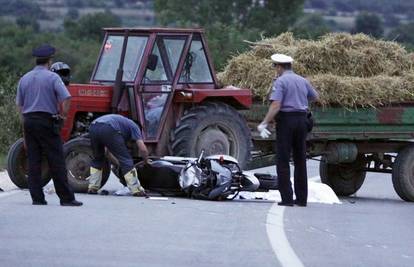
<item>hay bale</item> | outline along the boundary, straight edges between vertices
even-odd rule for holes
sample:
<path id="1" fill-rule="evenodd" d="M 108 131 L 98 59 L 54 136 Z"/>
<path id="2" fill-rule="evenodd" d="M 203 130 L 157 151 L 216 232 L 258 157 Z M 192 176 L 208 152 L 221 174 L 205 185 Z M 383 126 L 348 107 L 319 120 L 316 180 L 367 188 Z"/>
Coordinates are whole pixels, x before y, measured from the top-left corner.
<path id="1" fill-rule="evenodd" d="M 401 46 L 394 42 L 376 40 L 364 34 L 332 33 L 326 35 L 315 41 L 295 39 L 291 33 L 284 33 L 275 38 L 264 39 L 252 44 L 251 50 L 230 59 L 224 71 L 218 75 L 223 84 L 230 84 L 241 87 L 252 89 L 255 97 L 263 100 L 267 98 L 268 91 L 275 73 L 271 66 L 270 56 L 275 53 L 281 53 L 293 56 L 295 60 L 293 67 L 296 73 L 308 77 L 320 93 L 322 105 L 338 105 L 350 108 L 387 105 L 394 102 L 409 101 L 414 101 L 414 54 L 410 54 Z"/>
<path id="2" fill-rule="evenodd" d="M 252 89 L 255 97 L 259 99 L 265 99 L 269 90 L 273 78 L 275 73 L 271 66 L 272 64 L 271 59 L 263 59 L 256 57 L 251 53 L 243 53 L 229 61 L 229 62 L 224 71 L 218 75 L 218 78 L 223 85 L 235 85 L 239 87 Z"/>
<path id="3" fill-rule="evenodd" d="M 320 95 L 320 101 L 323 106 L 341 106 L 349 108 L 366 107 L 375 107 L 388 105 L 392 103 L 408 101 L 414 101 L 414 77 L 408 78 L 413 75 L 396 76 L 392 77 L 391 76 L 381 75 L 368 78 L 345 76 L 338 76 L 330 74 L 313 75 L 310 80 Z"/>
<path id="4" fill-rule="evenodd" d="M 280 53 L 289 55 L 295 57 L 296 63 L 304 66 L 303 75 L 312 75 L 322 73 L 329 73 L 337 75 L 344 75 L 364 77 L 369 77 L 383 74 L 392 75 L 398 75 L 412 68 L 412 62 L 406 50 L 398 44 L 394 42 L 378 40 L 363 34 L 352 35 L 347 33 L 331 33 L 323 36 L 318 40 L 314 41 L 310 40 L 298 40 L 294 38 L 292 33 L 284 33 L 275 38 L 264 39 L 260 41 L 253 43 L 251 50 L 254 56 L 264 59 L 268 58 L 275 53 Z"/>

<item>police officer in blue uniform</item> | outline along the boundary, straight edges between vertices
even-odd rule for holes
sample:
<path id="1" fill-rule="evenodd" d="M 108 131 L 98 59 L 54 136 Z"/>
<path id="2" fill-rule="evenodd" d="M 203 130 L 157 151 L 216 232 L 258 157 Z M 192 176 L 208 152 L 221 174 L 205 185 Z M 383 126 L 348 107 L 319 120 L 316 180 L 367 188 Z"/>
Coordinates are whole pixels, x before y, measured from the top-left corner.
<path id="1" fill-rule="evenodd" d="M 308 190 L 307 181 L 306 154 L 306 138 L 309 127 L 309 123 L 307 115 L 308 109 L 308 101 L 315 101 L 319 98 L 317 93 L 308 80 L 296 74 L 292 70 L 292 65 L 293 59 L 289 56 L 281 54 L 275 54 L 271 56 L 278 78 L 274 80 L 272 91 L 270 97 L 272 102 L 266 115 L 261 123 L 257 128 L 263 138 L 269 137 L 270 133 L 267 129 L 268 123 L 275 118 L 276 124 L 277 173 L 279 184 L 279 189 L 282 201 L 277 204 L 284 206 L 292 206 L 295 204 L 299 206 L 306 206 Z M 293 196 L 292 185 L 290 179 L 290 168 L 289 164 L 291 153 L 293 154 L 294 170 L 294 188 L 296 199 L 293 201 Z"/>
<path id="2" fill-rule="evenodd" d="M 148 158 L 148 151 L 146 146 L 143 141 L 141 131 L 135 122 L 121 115 L 115 114 L 110 114 L 99 117 L 93 121 L 89 130 L 94 159 L 93 159 L 90 170 L 91 175 L 89 179 L 88 194 L 96 194 L 101 185 L 102 179 L 102 169 L 105 158 L 105 146 L 113 156 L 118 160 L 121 170 L 121 174 L 125 178 L 126 184 L 134 196 L 146 196 L 146 192 L 139 182 L 138 174 L 134 166 L 132 158 L 125 143 L 131 141 L 135 142 L 139 150 L 140 155 L 147 165 L 150 161 Z"/>
<path id="3" fill-rule="evenodd" d="M 65 119 L 69 109 L 70 103 L 70 94 L 59 76 L 55 73 L 49 70 L 55 50 L 55 48 L 47 44 L 45 44 L 33 49 L 32 54 L 36 59 L 36 66 L 22 77 L 19 82 L 17 90 L 16 102 L 22 116 L 25 145 L 28 159 L 28 183 L 33 205 L 47 205 L 41 184 L 41 164 L 42 154 L 46 155 L 48 162 L 50 174 L 53 180 L 56 192 L 60 200 L 61 206 L 81 206 L 83 203 L 76 200 L 73 192 L 69 186 L 67 180 L 67 172 L 63 152 L 62 140 L 60 136 L 60 127 L 61 119 Z"/>

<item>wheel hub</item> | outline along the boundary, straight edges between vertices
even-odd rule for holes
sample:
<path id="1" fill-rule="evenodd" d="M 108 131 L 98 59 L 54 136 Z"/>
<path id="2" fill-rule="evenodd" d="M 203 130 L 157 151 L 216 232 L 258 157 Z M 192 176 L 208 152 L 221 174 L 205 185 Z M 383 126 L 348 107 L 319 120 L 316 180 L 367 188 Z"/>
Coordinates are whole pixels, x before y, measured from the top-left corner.
<path id="1" fill-rule="evenodd" d="M 220 154 L 229 154 L 230 152 L 230 143 L 226 134 L 221 131 L 217 129 L 208 128 L 207 130 L 206 130 L 199 136 L 196 148 L 196 154 L 200 153 L 203 148 L 207 155 Z"/>
<path id="2" fill-rule="evenodd" d="M 90 174 L 90 172 L 89 167 L 92 159 L 91 158 L 88 154 L 80 153 L 76 153 L 76 154 L 66 160 L 67 168 L 71 173 L 77 180 L 85 180 Z"/>

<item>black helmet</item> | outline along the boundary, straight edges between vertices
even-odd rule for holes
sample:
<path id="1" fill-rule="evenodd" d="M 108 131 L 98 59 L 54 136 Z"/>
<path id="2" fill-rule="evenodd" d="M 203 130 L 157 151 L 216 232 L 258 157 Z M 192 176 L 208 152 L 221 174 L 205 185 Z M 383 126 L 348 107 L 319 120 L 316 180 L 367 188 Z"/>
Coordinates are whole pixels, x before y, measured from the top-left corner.
<path id="1" fill-rule="evenodd" d="M 71 70 L 70 69 L 69 65 L 63 62 L 56 62 L 52 64 L 50 70 L 58 74 L 61 78 L 65 85 L 69 85 L 71 76 L 70 73 Z"/>

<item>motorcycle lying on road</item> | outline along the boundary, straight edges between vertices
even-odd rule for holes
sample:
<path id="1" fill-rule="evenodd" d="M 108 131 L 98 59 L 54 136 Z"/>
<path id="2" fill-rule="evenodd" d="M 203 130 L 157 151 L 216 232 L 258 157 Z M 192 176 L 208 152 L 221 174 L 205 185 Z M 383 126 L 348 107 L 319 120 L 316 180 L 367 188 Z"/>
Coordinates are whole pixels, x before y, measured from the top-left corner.
<path id="1" fill-rule="evenodd" d="M 197 158 L 177 157 L 167 156 L 159 158 L 153 158 L 151 164 L 144 164 L 140 161 L 136 166 L 142 186 L 151 192 L 156 192 L 162 195 L 177 196 L 183 196 L 197 199 L 216 200 L 234 199 L 241 191 L 247 191 L 251 192 L 277 190 L 278 188 L 277 177 L 268 174 L 254 173 L 241 170 L 237 159 L 227 155 L 218 155 L 204 156 L 204 152 Z M 123 178 L 117 175 L 125 186 Z"/>

